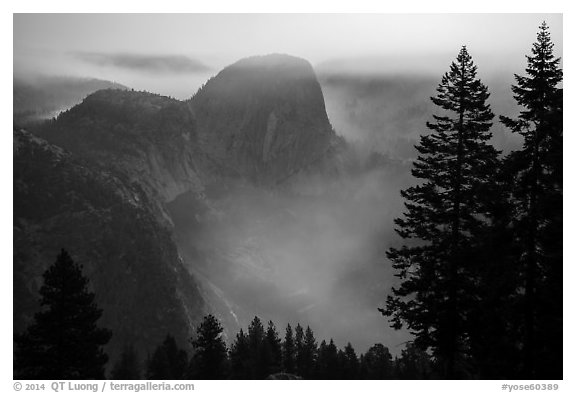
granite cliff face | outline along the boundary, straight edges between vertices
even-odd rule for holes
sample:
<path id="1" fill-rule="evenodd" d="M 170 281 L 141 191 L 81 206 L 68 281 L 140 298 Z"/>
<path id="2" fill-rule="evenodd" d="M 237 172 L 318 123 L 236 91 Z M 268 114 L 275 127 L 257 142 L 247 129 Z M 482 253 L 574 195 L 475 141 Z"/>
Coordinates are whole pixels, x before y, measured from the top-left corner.
<path id="1" fill-rule="evenodd" d="M 242 177 L 256 184 L 272 185 L 280 183 L 295 173 L 321 159 L 326 153 L 335 136 L 326 114 L 322 92 L 311 65 L 306 60 L 286 55 L 274 54 L 243 59 L 227 67 L 205 84 L 189 102 L 196 119 L 198 140 L 202 150 L 228 170 L 228 175 Z"/>
<path id="2" fill-rule="evenodd" d="M 43 138 L 76 154 L 102 168 L 121 173 L 144 187 L 163 203 L 172 201 L 179 195 L 189 192 L 201 195 L 205 186 L 231 179 L 243 181 L 256 185 L 273 185 L 281 183 L 295 174 L 323 161 L 338 142 L 327 117 L 322 92 L 311 65 L 305 60 L 285 55 L 268 55 L 243 59 L 226 68 L 210 80 L 188 101 L 184 102 L 150 93 L 124 90 L 102 90 L 90 95 L 80 104 L 63 113 L 38 131 Z"/>
<path id="3" fill-rule="evenodd" d="M 80 104 L 67 111 L 39 131 L 39 135 L 102 168 L 124 174 L 130 181 L 139 183 L 150 193 L 162 202 L 171 201 L 178 195 L 187 191 L 200 192 L 202 188 L 198 167 L 203 155 L 198 149 L 194 120 L 186 105 L 179 101 L 151 93 L 109 89 L 99 91 L 90 95 Z"/>
<path id="4" fill-rule="evenodd" d="M 190 334 L 190 328 L 202 318 L 205 308 L 197 283 L 184 267 L 168 229 L 159 223 L 152 211 L 154 204 L 137 184 L 127 183 L 107 172 L 95 170 L 88 164 L 60 148 L 22 130 L 15 130 L 13 135 L 14 155 L 14 329 L 19 332 L 29 323 L 34 312 L 38 310 L 38 290 L 42 283 L 41 274 L 53 261 L 61 248 L 66 248 L 75 261 L 83 265 L 98 303 L 105 311 L 99 324 L 112 330 L 114 335 L 106 350 L 113 361 L 124 345 L 133 344 L 143 359 L 170 331 L 183 345 Z"/>

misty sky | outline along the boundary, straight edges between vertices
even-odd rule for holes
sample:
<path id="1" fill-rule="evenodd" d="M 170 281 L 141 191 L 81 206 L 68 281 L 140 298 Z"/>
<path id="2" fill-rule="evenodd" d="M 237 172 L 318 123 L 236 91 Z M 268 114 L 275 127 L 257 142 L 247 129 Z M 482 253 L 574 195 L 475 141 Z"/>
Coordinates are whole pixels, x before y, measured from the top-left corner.
<path id="1" fill-rule="evenodd" d="M 306 58 L 318 69 L 328 69 L 336 63 L 362 71 L 444 73 L 462 45 L 467 45 L 481 72 L 522 72 L 539 25 L 544 19 L 548 22 L 558 56 L 562 54 L 562 14 L 250 14 L 15 14 L 14 19 L 14 71 L 16 75 L 38 73 L 102 78 L 115 81 L 136 89 L 144 89 L 181 98 L 190 97 L 204 81 L 225 66 L 243 57 L 271 53 L 285 53 Z"/>

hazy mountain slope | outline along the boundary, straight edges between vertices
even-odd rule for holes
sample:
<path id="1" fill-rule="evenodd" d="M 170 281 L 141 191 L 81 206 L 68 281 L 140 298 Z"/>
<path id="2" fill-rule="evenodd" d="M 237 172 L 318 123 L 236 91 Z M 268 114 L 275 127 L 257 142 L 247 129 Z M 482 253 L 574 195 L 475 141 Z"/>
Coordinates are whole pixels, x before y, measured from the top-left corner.
<path id="1" fill-rule="evenodd" d="M 90 78 L 82 78 L 54 76 L 27 75 L 29 76 L 15 76 L 13 80 L 13 120 L 16 125 L 24 126 L 54 117 L 59 113 L 79 103 L 88 95 L 100 89 L 127 89 L 123 85 L 113 82 Z"/>
<path id="2" fill-rule="evenodd" d="M 183 345 L 192 332 L 192 325 L 200 320 L 205 310 L 196 282 L 183 266 L 169 231 L 159 223 L 151 211 L 152 205 L 140 188 L 102 171 L 96 171 L 70 154 L 24 131 L 15 130 L 13 136 L 14 152 L 14 328 L 16 332 L 26 327 L 38 306 L 37 299 L 43 271 L 52 263 L 61 248 L 67 248 L 74 260 L 84 265 L 84 273 L 88 276 L 98 304 L 105 310 L 100 325 L 110 328 L 114 335 L 106 350 L 114 361 L 125 344 L 134 343 L 142 359 L 169 333 L 174 335 Z"/>
<path id="3" fill-rule="evenodd" d="M 138 182 L 162 202 L 171 200 L 181 193 L 191 190 L 198 192 L 202 190 L 202 183 L 199 177 L 199 163 L 204 157 L 198 146 L 193 117 L 184 103 L 167 97 L 145 92 L 114 90 L 101 90 L 90 95 L 80 104 L 63 113 L 55 120 L 41 128 L 37 133 L 52 143 L 63 147 L 105 169 L 117 171 L 125 175 L 132 181 Z M 209 167 L 208 163 L 204 160 L 203 167 Z"/>

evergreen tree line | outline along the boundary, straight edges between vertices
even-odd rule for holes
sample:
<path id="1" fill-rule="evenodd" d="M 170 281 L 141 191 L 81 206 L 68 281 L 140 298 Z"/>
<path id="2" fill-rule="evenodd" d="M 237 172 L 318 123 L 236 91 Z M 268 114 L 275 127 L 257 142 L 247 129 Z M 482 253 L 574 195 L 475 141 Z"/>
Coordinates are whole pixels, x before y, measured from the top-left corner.
<path id="1" fill-rule="evenodd" d="M 207 315 L 197 329 L 196 336 L 189 341 L 193 349 L 191 356 L 186 351 L 178 346 L 174 338 L 169 335 L 164 340 L 148 358 L 145 364 L 140 364 L 133 347 L 127 347 L 110 375 L 114 379 L 138 379 L 142 377 L 152 380 L 159 379 L 318 379 L 423 379 L 432 377 L 430 356 L 409 343 L 400 356 L 393 359 L 388 348 L 380 344 L 375 344 L 359 357 L 350 342 L 342 349 L 338 348 L 332 339 L 327 343 L 324 339 L 319 345 L 310 326 L 305 329 L 298 323 L 294 329 L 288 323 L 282 339 L 272 320 L 265 327 L 258 316 L 253 319 L 245 333 L 242 328 L 236 335 L 234 340 L 228 348 L 223 338 L 223 329 L 219 321 L 212 315 Z"/>
<path id="2" fill-rule="evenodd" d="M 82 266 L 75 263 L 66 251 L 62 250 L 55 261 L 43 274 L 44 282 L 40 290 L 42 307 L 25 333 L 15 334 L 14 363 L 14 379 L 126 379 L 176 380 L 181 379 L 264 379 L 270 377 L 277 379 L 291 378 L 324 379 L 417 379 L 430 377 L 430 359 L 427 353 L 409 344 L 400 357 L 393 360 L 389 350 L 381 344 L 376 344 L 359 357 L 349 342 L 342 351 L 332 341 L 318 343 L 311 328 L 297 324 L 294 329 L 288 324 L 282 340 L 272 320 L 265 327 L 257 316 L 253 319 L 246 332 L 241 328 L 229 348 L 224 340 L 221 322 L 212 315 L 205 316 L 194 337 L 189 340 L 191 352 L 179 347 L 174 337 L 167 335 L 163 342 L 143 361 L 133 345 L 127 344 L 116 362 L 107 374 L 108 357 L 103 350 L 113 333 L 96 325 L 102 313 L 88 287 L 88 279 L 82 275 Z"/>
<path id="3" fill-rule="evenodd" d="M 418 154 L 411 173 L 418 181 L 416 185 L 400 192 L 406 202 L 404 216 L 395 220 L 397 233 L 405 240 L 403 247 L 389 249 L 387 254 L 400 278 L 400 285 L 394 288 L 381 311 L 395 328 L 407 327 L 415 337 L 414 344 L 421 350 L 430 351 L 433 357 L 433 374 L 440 378 L 562 379 L 562 153 L 563 123 L 562 72 L 559 58 L 555 58 L 547 24 L 543 22 L 527 61 L 526 76 L 516 75 L 512 91 L 520 110 L 517 118 L 500 116 L 499 120 L 513 132 L 523 136 L 523 148 L 503 156 L 491 143 L 494 115 L 488 103 L 488 89 L 477 77 L 477 69 L 466 47 L 462 48 L 456 60 L 442 79 L 432 100 L 439 110 L 427 124 L 429 131 L 416 147 Z"/>

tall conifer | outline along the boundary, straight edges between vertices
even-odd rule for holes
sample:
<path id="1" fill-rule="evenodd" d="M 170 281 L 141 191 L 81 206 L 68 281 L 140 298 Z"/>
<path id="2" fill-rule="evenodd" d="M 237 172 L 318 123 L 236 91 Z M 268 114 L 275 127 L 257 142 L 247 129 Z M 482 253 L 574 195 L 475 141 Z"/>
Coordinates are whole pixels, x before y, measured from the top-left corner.
<path id="1" fill-rule="evenodd" d="M 88 291 L 88 279 L 83 276 L 81 267 L 73 261 L 66 251 L 62 250 L 56 261 L 43 275 L 44 283 L 40 289 L 42 310 L 35 314 L 34 322 L 25 333 L 15 336 L 16 344 L 14 366 L 14 377 L 20 379 L 104 379 L 104 367 L 108 359 L 107 355 L 103 352 L 103 347 L 111 339 L 111 331 L 98 327 L 97 323 L 103 313 L 94 301 L 95 295 Z"/>
<path id="2" fill-rule="evenodd" d="M 282 344 L 282 368 L 284 372 L 289 373 L 295 373 L 295 346 L 294 337 L 291 325 L 289 323 L 286 328 L 285 336 L 284 341 Z"/>
<path id="3" fill-rule="evenodd" d="M 498 162 L 498 152 L 488 143 L 492 135 L 490 129 L 494 116 L 487 101 L 489 94 L 487 88 L 477 77 L 477 69 L 464 46 L 437 87 L 437 95 L 431 98 L 440 111 L 433 116 L 434 121 L 426 123 L 430 133 L 421 137 L 420 144 L 416 146 L 419 154 L 411 174 L 419 180 L 418 184 L 400 192 L 406 200 L 404 217 L 395 220 L 398 234 L 407 241 L 403 247 L 390 249 L 387 254 L 402 282 L 388 298 L 383 314 L 390 317 L 393 326 L 398 328 L 405 324 L 415 334 L 417 346 L 424 349 L 431 348 L 444 378 L 465 377 L 465 371 L 461 365 L 466 363 L 467 342 L 466 323 L 468 314 L 473 311 L 475 281 L 474 276 L 474 260 L 475 236 L 487 223 L 487 210 L 484 199 Z"/>
<path id="4" fill-rule="evenodd" d="M 523 282 L 522 289 L 523 297 L 522 301 L 524 319 L 522 337 L 523 361 L 522 377 L 534 379 L 536 368 L 539 376 L 562 378 L 562 268 L 563 188 L 562 171 L 563 155 L 563 90 L 560 86 L 564 75 L 560 67 L 560 58 L 555 57 L 548 27 L 544 21 L 540 27 L 531 55 L 527 57 L 526 76 L 515 75 L 516 83 L 512 88 L 516 100 L 522 109 L 517 119 L 501 116 L 501 121 L 514 132 L 518 133 L 524 138 L 523 149 L 511 153 L 507 158 L 506 163 L 513 176 L 513 195 L 515 218 L 513 223 L 514 235 L 519 247 L 520 272 Z"/>
<path id="5" fill-rule="evenodd" d="M 191 340 L 192 346 L 196 351 L 192 360 L 192 375 L 198 379 L 220 379 L 224 377 L 226 371 L 227 361 L 227 348 L 222 336 L 223 328 L 217 318 L 211 314 L 204 317 L 203 321 L 197 330 L 197 334 L 195 338 Z"/>

